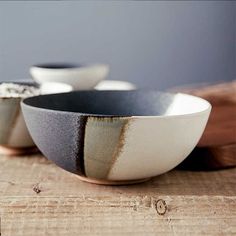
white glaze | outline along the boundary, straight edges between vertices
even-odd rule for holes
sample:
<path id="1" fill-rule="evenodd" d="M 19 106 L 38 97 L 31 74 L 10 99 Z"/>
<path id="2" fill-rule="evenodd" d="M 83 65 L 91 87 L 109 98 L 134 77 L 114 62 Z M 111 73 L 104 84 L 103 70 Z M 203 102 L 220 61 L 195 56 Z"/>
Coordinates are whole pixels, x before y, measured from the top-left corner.
<path id="1" fill-rule="evenodd" d="M 106 81 L 102 81 L 94 88 L 97 90 L 132 90 L 136 89 L 136 86 L 133 84 L 125 81 L 113 80 L 104 80 Z"/>
<path id="2" fill-rule="evenodd" d="M 200 98 L 183 94 L 176 94 L 172 104 L 164 116 L 142 117 L 134 117 L 130 118 L 129 124 L 124 136 L 125 141 L 119 155 L 110 170 L 108 176 L 108 180 L 129 180 L 146 178 L 158 175 L 169 171 L 183 161 L 190 153 L 197 144 L 205 128 L 211 109 L 211 105 L 206 101 Z"/>
<path id="3" fill-rule="evenodd" d="M 31 147 L 35 145 L 29 133 L 24 120 L 20 105 L 21 97 L 8 97 L 6 98 L 0 98 L 0 111 L 1 115 L 0 120 L 0 141 L 1 139 L 0 145 L 10 148 L 26 148 Z M 53 83 L 47 83 L 43 84 L 40 88 L 40 94 L 47 94 L 72 91 L 72 87 L 69 85 L 61 83 L 57 83 L 51 82 Z"/>
<path id="4" fill-rule="evenodd" d="M 9 136 L 8 139 L 7 146 L 10 147 L 24 148 L 25 147 L 31 147 L 35 145 L 29 133 L 24 120 L 23 115 L 20 108 L 20 111 L 17 117 L 16 118 L 14 126 L 11 127 L 11 131 Z"/>
<path id="5" fill-rule="evenodd" d="M 30 68 L 30 72 L 33 78 L 37 83 L 41 84 L 45 82 L 57 82 L 66 83 L 72 86 L 74 90 L 84 90 L 93 89 L 99 82 L 107 77 L 109 70 L 109 65 L 97 64 L 96 65 L 74 68 L 57 69 L 43 68 L 35 66 L 34 66 Z"/>

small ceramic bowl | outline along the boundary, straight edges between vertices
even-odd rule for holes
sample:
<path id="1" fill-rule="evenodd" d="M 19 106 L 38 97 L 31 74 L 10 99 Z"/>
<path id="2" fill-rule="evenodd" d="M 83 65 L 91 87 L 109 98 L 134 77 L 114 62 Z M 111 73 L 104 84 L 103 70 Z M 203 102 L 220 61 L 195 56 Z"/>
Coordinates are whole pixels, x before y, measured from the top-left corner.
<path id="1" fill-rule="evenodd" d="M 93 89 L 98 83 L 106 78 L 108 74 L 109 70 L 109 66 L 104 64 L 85 65 L 67 64 L 53 63 L 55 64 L 41 64 L 30 67 L 30 73 L 32 77 L 37 83 L 41 84 L 47 82 L 59 82 L 68 84 L 72 86 L 74 90 L 86 90 Z"/>
<path id="2" fill-rule="evenodd" d="M 205 128 L 212 106 L 206 101 L 200 98 L 183 94 L 172 94 L 149 91 L 134 90 L 132 91 L 80 91 L 62 94 L 38 96 L 24 99 L 22 103 L 22 107 L 27 126 L 36 144 L 43 154 L 62 168 L 77 175 L 83 180 L 100 184 L 127 184 L 141 182 L 170 170 L 184 160 L 197 144 Z"/>
<path id="3" fill-rule="evenodd" d="M 22 113 L 20 105 L 22 98 L 20 97 L 0 97 L 0 154 L 13 155 L 19 155 L 35 151 L 36 150 L 35 145 L 26 127 L 24 119 Z M 66 84 L 52 83 L 45 83 L 40 89 L 40 94 L 45 94 L 63 92 L 67 92 L 72 91 L 72 87 Z M 7 83 L 11 83 L 20 84 L 38 87 L 35 83 L 11 82 L 4 82 Z"/>
<path id="4" fill-rule="evenodd" d="M 114 80 L 104 80 L 106 81 L 102 81 L 97 85 L 95 87 L 96 90 L 135 90 L 136 88 L 136 86 L 135 85 L 131 83 L 126 81 Z"/>

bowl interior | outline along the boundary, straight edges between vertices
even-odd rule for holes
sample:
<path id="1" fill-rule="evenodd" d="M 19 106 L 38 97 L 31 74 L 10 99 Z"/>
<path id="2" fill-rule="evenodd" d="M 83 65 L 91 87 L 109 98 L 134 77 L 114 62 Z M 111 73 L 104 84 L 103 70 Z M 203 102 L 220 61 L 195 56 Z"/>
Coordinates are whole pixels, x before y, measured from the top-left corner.
<path id="1" fill-rule="evenodd" d="M 45 69 L 63 69 L 78 68 L 84 66 L 80 64 L 70 63 L 42 63 L 44 64 L 38 64 L 33 66 L 35 67 Z"/>
<path id="2" fill-rule="evenodd" d="M 201 112 L 210 109 L 210 104 L 206 101 L 200 98 L 184 94 L 172 94 L 153 91 L 136 90 L 132 91 L 78 91 L 69 93 L 38 96 L 25 99 L 24 104 L 34 107 L 60 111 L 81 113 L 85 114 L 103 116 L 167 116 L 191 114 Z"/>

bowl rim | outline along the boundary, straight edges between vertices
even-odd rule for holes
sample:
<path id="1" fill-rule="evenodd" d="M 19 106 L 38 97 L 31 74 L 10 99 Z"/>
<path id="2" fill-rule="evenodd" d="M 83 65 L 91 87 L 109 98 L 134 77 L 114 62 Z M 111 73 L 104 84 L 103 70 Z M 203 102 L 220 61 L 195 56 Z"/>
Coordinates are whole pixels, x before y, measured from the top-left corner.
<path id="1" fill-rule="evenodd" d="M 8 80 L 10 81 L 0 81 L 0 85 L 4 83 L 16 84 L 21 85 L 25 85 L 37 88 L 39 88 L 39 86 L 36 82 L 32 81 L 21 80 L 17 81 L 13 80 Z M 19 100 L 25 99 L 25 97 L 16 96 L 18 97 L 10 96 L 0 96 L 0 100 L 14 99 Z M 27 96 L 26 98 L 28 98 Z"/>
<path id="2" fill-rule="evenodd" d="M 68 92 L 63 92 L 64 93 L 72 92 L 73 90 L 72 86 L 68 84 L 65 83 L 62 83 L 62 82 L 44 82 L 44 83 L 40 84 L 35 81 L 30 81 L 30 80 L 19 80 L 19 81 L 12 80 L 12 81 L 10 80 L 10 81 L 0 81 L 0 85 L 4 83 L 10 83 L 10 84 L 13 83 L 13 84 L 18 84 L 18 85 L 27 85 L 28 86 L 34 87 L 39 89 L 41 89 L 41 88 L 43 85 L 46 85 L 47 86 L 47 85 L 52 85 L 53 86 L 53 85 L 60 85 L 61 86 L 61 85 L 67 88 Z M 0 100 L 6 100 L 6 99 L 18 99 L 18 100 L 21 100 L 26 98 L 29 98 L 30 97 L 40 96 L 40 95 L 42 96 L 42 95 L 49 95 L 50 93 L 48 94 L 33 95 L 33 96 L 29 96 L 29 97 L 21 97 L 21 96 L 14 97 L 14 96 L 0 96 Z M 51 93 L 51 94 L 54 94 L 54 93 Z"/>
<path id="3" fill-rule="evenodd" d="M 112 90 L 100 91 L 96 90 L 78 91 L 74 91 L 65 93 L 55 94 L 45 95 L 41 95 L 30 97 L 24 98 L 21 102 L 21 106 L 31 108 L 29 109 L 35 110 L 39 110 L 46 111 L 50 113 L 54 113 L 69 114 L 73 116 L 80 116 L 80 117 L 84 116 L 87 117 L 108 118 L 127 119 L 135 119 L 139 118 L 148 119 L 164 119 L 179 118 L 196 116 L 200 116 L 205 114 L 209 114 L 212 108 L 212 105 L 206 100 L 202 98 L 195 96 L 183 93 L 176 93 L 164 92 L 156 90 L 151 90 L 141 89 L 143 91 L 149 91 L 155 92 L 161 94 L 172 95 L 184 95 L 184 96 L 193 98 L 200 102 L 205 104 L 206 108 L 202 109 L 199 111 L 188 113 L 177 114 L 171 115 L 149 115 L 151 116 L 143 115 L 145 116 L 139 115 L 134 116 L 130 115 L 125 116 L 119 115 L 95 114 L 91 113 L 75 112 L 71 111 L 67 111 L 57 110 L 39 107 L 33 106 L 26 103 L 27 101 L 36 97 L 49 96 L 56 96 L 65 94 L 78 93 L 91 91 L 94 92 L 108 92 L 106 91 L 115 92 L 133 92 L 140 91 L 140 89 L 139 90 L 123 91 Z"/>
<path id="4" fill-rule="evenodd" d="M 103 63 L 81 63 L 63 62 L 47 62 L 45 63 L 41 63 L 30 66 L 30 72 L 32 73 L 33 70 L 42 71 L 48 71 L 53 72 L 51 71 L 57 72 L 68 71 L 78 71 L 91 68 L 106 68 L 108 71 L 109 67 L 109 64 Z M 64 65 L 65 67 L 62 66 Z M 51 64 L 51 68 L 50 66 Z M 58 66 L 60 67 L 57 67 Z"/>

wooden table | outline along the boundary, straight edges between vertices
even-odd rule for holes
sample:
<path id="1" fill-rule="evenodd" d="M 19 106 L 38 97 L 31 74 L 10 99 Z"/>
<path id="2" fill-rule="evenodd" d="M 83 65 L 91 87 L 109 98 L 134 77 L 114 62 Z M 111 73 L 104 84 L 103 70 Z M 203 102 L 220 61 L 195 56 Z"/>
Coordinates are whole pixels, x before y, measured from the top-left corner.
<path id="1" fill-rule="evenodd" d="M 77 177 L 60 169 L 39 154 L 33 156 L 13 157 L 0 156 L 0 207 L 2 236 L 8 236 L 75 235 L 175 235 L 236 235 L 236 169 L 232 169 L 210 172 L 195 172 L 175 170 L 161 176 L 157 177 L 146 183 L 129 186 L 112 187 L 108 186 L 100 186 L 79 181 Z"/>

